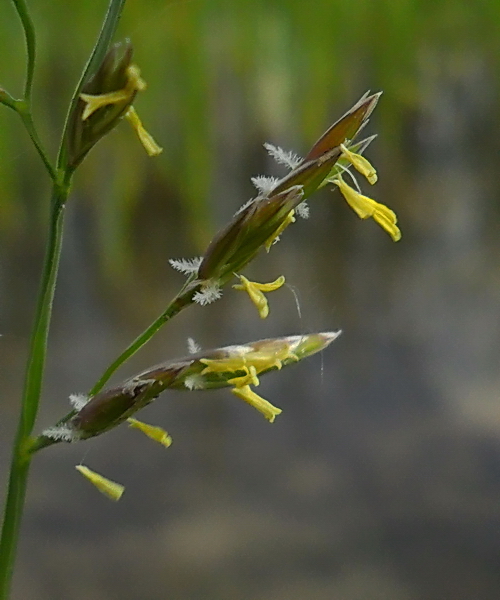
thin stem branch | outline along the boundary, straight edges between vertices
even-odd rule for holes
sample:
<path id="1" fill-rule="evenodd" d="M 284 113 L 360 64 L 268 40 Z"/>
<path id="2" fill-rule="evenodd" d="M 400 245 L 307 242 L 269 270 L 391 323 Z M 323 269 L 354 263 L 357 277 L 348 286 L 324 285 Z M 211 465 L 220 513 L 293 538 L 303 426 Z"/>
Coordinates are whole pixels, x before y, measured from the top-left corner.
<path id="1" fill-rule="evenodd" d="M 30 137 L 52 180 L 56 181 L 56 172 L 40 139 L 34 123 L 29 105 L 25 102 L 17 100 L 15 109 L 18 113 Z"/>
<path id="2" fill-rule="evenodd" d="M 24 98 L 28 103 L 30 102 L 34 73 L 36 53 L 36 41 L 34 25 L 28 10 L 25 0 L 12 0 L 19 17 L 21 21 L 25 37 L 27 52 L 27 68 L 24 94 Z"/>
<path id="3" fill-rule="evenodd" d="M 185 308 L 193 303 L 193 296 L 199 288 L 199 283 L 197 280 L 189 279 L 176 296 L 156 320 L 132 342 L 115 360 L 106 370 L 98 381 L 93 387 L 89 393 L 90 398 L 100 392 L 111 377 L 121 365 L 122 365 L 147 343 L 159 330 L 162 326 Z M 47 447 L 51 446 L 61 441 L 42 435 L 31 439 L 25 450 L 30 456 Z M 77 413 L 74 409 L 58 421 L 56 425 L 61 425 L 67 422 Z"/>
<path id="4" fill-rule="evenodd" d="M 100 392 L 118 368 L 122 365 L 147 343 L 159 330 L 162 326 L 185 308 L 193 303 L 193 295 L 199 290 L 200 282 L 191 277 L 167 307 L 148 328 L 139 335 L 113 362 L 106 370 L 101 377 L 93 387 L 89 393 L 90 398 Z M 47 447 L 51 446 L 61 441 L 42 435 L 32 439 L 26 448 L 26 452 L 31 455 Z M 75 415 L 77 411 L 73 409 L 56 423 L 56 425 L 61 425 L 67 422 Z"/>
<path id="5" fill-rule="evenodd" d="M 14 110 L 19 114 L 28 133 L 50 176 L 54 182 L 56 177 L 55 171 L 41 142 L 34 124 L 31 112 L 31 98 L 34 74 L 36 54 L 36 39 L 34 26 L 25 0 L 12 0 L 21 22 L 23 29 L 25 38 L 27 54 L 26 78 L 23 99 L 17 100 L 8 94 L 5 90 L 1 90 L 0 97 L 0 101 Z"/>
<path id="6" fill-rule="evenodd" d="M 16 103 L 17 102 L 15 98 L 10 95 L 5 89 L 1 88 L 0 89 L 0 103 L 12 109 L 17 112 Z"/>
<path id="7" fill-rule="evenodd" d="M 162 326 L 180 312 L 184 308 L 193 303 L 192 298 L 198 287 L 196 283 L 188 281 L 178 294 L 156 320 L 131 343 L 115 360 L 106 370 L 88 394 L 91 397 L 98 393 L 105 385 L 118 368 L 123 364 L 148 342 L 159 330 Z"/>
<path id="8" fill-rule="evenodd" d="M 22 100 L 15 99 L 4 90 L 0 90 L 0 102 L 12 109 L 19 115 L 43 163 L 52 181 L 55 182 L 57 177 L 56 172 L 40 139 L 33 120 L 30 107 L 28 100 Z"/>
<path id="9" fill-rule="evenodd" d="M 27 450 L 38 410 L 46 358 L 47 342 L 58 268 L 61 250 L 65 202 L 69 193 L 69 180 L 54 184 L 52 197 L 50 227 L 33 331 L 31 339 L 30 350 L 25 379 L 25 383 L 18 428 L 13 450 L 9 482 L 0 543 L 0 600 L 7 600 L 9 593 L 16 549 L 24 503 L 31 457 Z"/>

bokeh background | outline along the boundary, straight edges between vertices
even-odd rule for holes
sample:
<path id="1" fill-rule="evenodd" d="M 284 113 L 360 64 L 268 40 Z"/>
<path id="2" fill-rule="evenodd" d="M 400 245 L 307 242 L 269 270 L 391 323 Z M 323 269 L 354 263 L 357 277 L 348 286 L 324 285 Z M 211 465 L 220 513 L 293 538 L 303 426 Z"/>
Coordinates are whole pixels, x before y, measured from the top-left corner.
<path id="1" fill-rule="evenodd" d="M 186 353 L 186 337 L 192 336 L 205 348 L 277 335 L 342 328 L 343 334 L 324 354 L 263 379 L 260 392 L 285 410 L 272 426 L 227 391 L 165 394 L 140 417 L 167 428 L 175 442 L 167 451 L 124 426 L 95 441 L 46 449 L 34 461 L 13 592 L 14 600 L 495 600 L 500 597 L 500 432 L 499 119 L 500 1 L 384 0 L 179 0 L 131 0 L 124 12 L 118 38 L 131 37 L 148 89 L 135 103 L 145 123 L 165 149 L 160 158 L 148 159 L 125 124 L 102 141 L 79 169 L 70 203 L 39 428 L 47 427 L 67 411 L 67 395 L 88 390 L 106 366 L 159 313 L 184 280 L 168 266 L 168 258 L 199 256 L 211 237 L 253 193 L 249 176 L 282 173 L 261 147 L 266 140 L 304 154 L 317 137 L 368 89 L 385 91 L 367 132 L 380 134 L 367 153 L 379 170 L 380 182 L 369 192 L 398 212 L 404 238 L 396 245 L 374 222 L 361 222 L 337 194 L 326 191 L 311 199 L 311 218 L 290 228 L 269 255 L 261 255 L 245 273 L 263 282 L 285 273 L 289 287 L 271 295 L 271 317 L 262 323 L 246 298 L 228 290 L 215 305 L 186 309 L 116 376 L 118 380 L 152 364 Z M 0 106 L 0 348 L 2 400 L 0 469 L 5 484 L 46 230 L 49 185 L 45 173 L 14 113 Z M 55 152 L 67 102 L 97 33 L 107 3 L 30 0 L 39 38 L 34 114 L 46 144 Z M 23 88 L 24 50 L 21 29 L 11 4 L 0 4 L 0 83 L 15 95 Z M 118 505 L 105 500 L 73 470 L 80 461 L 128 487 Z"/>

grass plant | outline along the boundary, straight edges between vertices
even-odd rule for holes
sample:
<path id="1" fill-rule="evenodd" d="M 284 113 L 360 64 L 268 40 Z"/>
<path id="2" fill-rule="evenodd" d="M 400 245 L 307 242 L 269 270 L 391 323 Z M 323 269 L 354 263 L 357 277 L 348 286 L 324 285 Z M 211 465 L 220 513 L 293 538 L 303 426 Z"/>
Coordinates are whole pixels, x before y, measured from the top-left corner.
<path id="1" fill-rule="evenodd" d="M 242 275 L 242 271 L 259 253 L 268 252 L 298 216 L 308 217 L 306 200 L 326 185 L 339 192 L 361 219 L 373 218 L 396 242 L 401 236 L 394 211 L 363 194 L 353 174 L 355 170 L 372 185 L 377 182 L 376 171 L 361 154 L 374 138 L 358 139 L 381 94 L 366 94 L 321 136 L 303 158 L 268 144 L 267 149 L 275 159 L 289 168 L 288 174 L 279 180 L 263 176 L 253 179 L 257 195 L 242 207 L 211 241 L 202 257 L 172 260 L 171 265 L 186 276 L 184 284 L 158 317 L 108 366 L 86 395 L 70 396 L 71 410 L 52 426 L 40 433 L 34 433 L 42 389 L 50 324 L 63 236 L 65 208 L 70 196 L 74 173 L 98 141 L 124 120 L 132 125 L 149 156 L 158 156 L 162 149 L 145 129 L 134 108 L 135 95 L 144 91 L 146 84 L 133 60 L 133 47 L 129 41 L 112 43 L 126 0 L 111 0 L 98 37 L 69 104 L 56 159 L 52 160 L 34 122 L 32 110 L 32 92 L 37 52 L 35 29 L 25 0 L 12 0 L 24 30 L 27 53 L 26 77 L 23 95 L 19 99 L 0 87 L 0 102 L 19 116 L 52 183 L 52 192 L 48 207 L 50 215 L 45 254 L 27 364 L 17 432 L 13 448 L 0 545 L 0 600 L 8 600 L 31 462 L 35 453 L 55 444 L 75 443 L 103 434 L 125 422 L 167 448 L 172 438 L 161 428 L 138 421 L 133 415 L 168 389 L 180 389 L 191 392 L 228 386 L 234 395 L 259 411 L 271 424 L 282 411 L 255 392 L 261 377 L 269 371 L 280 370 L 324 349 L 337 337 L 339 332 L 288 335 L 203 351 L 193 346 L 190 356 L 164 362 L 111 387 L 106 387 L 111 376 L 168 322 L 183 310 L 195 304 L 203 306 L 217 300 L 228 285 L 247 294 L 262 318 L 268 318 L 270 307 L 267 295 L 283 285 L 285 278 L 281 276 L 271 283 L 254 282 Z M 124 487 L 82 465 L 77 465 L 79 472 L 111 499 L 120 500 Z"/>

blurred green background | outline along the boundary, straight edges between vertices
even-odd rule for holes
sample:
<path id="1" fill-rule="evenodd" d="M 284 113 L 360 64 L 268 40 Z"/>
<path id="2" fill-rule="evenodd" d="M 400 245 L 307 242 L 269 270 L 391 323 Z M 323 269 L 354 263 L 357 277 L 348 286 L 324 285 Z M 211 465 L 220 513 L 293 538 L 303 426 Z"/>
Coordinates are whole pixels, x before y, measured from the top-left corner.
<path id="1" fill-rule="evenodd" d="M 191 335 L 205 348 L 277 335 L 342 328 L 344 334 L 321 356 L 265 378 L 259 391 L 285 411 L 272 426 L 226 391 L 166 394 L 140 416 L 166 428 L 175 440 L 168 452 L 123 427 L 91 442 L 47 449 L 35 459 L 14 586 L 14 600 L 165 600 L 497 600 L 500 596 L 500 425 L 499 128 L 500 1 L 465 1 L 213 0 L 128 2 L 116 39 L 131 38 L 148 90 L 135 102 L 142 119 L 165 150 L 159 158 L 148 159 L 125 123 L 99 144 L 78 171 L 68 214 L 40 428 L 50 425 L 67 410 L 67 394 L 88 390 L 115 355 L 160 312 L 184 280 L 168 266 L 168 258 L 199 256 L 214 233 L 253 192 L 249 176 L 282 173 L 261 147 L 265 140 L 304 154 L 315 139 L 368 89 L 385 91 L 367 131 L 380 135 L 366 153 L 379 170 L 379 184 L 368 192 L 397 211 L 404 238 L 396 245 L 374 222 L 361 222 L 337 194 L 325 191 L 311 199 L 311 218 L 290 228 L 270 254 L 258 257 L 245 274 L 266 282 L 284 273 L 290 286 L 270 296 L 271 318 L 261 323 L 247 299 L 228 290 L 215 305 L 187 309 L 120 372 L 123 378 L 149 365 L 186 353 L 186 338 Z M 5 481 L 45 236 L 49 182 L 15 114 L 0 106 L 0 364 L 3 391 L 0 468 Z M 55 152 L 67 102 L 99 29 L 106 2 L 30 1 L 39 39 L 34 115 L 46 144 Z M 11 4 L 0 4 L 0 84 L 16 96 L 24 84 L 23 34 Z M 83 481 L 72 467 L 81 461 L 128 487 L 120 504 L 111 504 Z"/>

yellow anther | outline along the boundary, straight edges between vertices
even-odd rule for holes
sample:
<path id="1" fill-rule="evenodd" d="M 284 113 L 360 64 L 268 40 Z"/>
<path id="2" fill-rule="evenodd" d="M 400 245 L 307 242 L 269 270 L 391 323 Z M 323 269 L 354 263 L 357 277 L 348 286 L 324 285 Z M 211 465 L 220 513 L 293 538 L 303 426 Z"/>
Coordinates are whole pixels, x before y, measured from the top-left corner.
<path id="1" fill-rule="evenodd" d="M 253 352 L 247 360 L 252 362 L 251 363 L 256 369 L 258 373 L 275 368 L 280 371 L 282 367 L 282 361 L 279 357 L 274 354 L 261 353 L 257 352 Z"/>
<path id="2" fill-rule="evenodd" d="M 260 382 L 257 376 L 257 372 L 255 366 L 251 365 L 249 367 L 245 367 L 247 374 L 243 376 L 233 378 L 228 380 L 227 383 L 236 387 L 236 388 L 240 388 L 245 386 L 252 385 L 258 386 Z"/>
<path id="3" fill-rule="evenodd" d="M 367 159 L 361 155 L 351 152 L 344 144 L 340 144 L 340 149 L 342 150 L 342 154 L 354 167 L 358 172 L 365 176 L 369 183 L 373 185 L 377 182 L 378 177 L 375 169 Z"/>
<path id="4" fill-rule="evenodd" d="M 158 156 L 163 150 L 163 148 L 159 146 L 149 132 L 144 127 L 136 111 L 132 105 L 125 115 L 126 118 L 136 132 L 144 148 L 149 156 Z"/>
<path id="5" fill-rule="evenodd" d="M 172 443 L 172 438 L 166 431 L 159 427 L 150 425 L 140 421 L 133 418 L 128 418 L 127 421 L 130 427 L 135 428 L 139 430 L 151 439 L 159 443 L 165 447 L 169 447 Z"/>
<path id="6" fill-rule="evenodd" d="M 279 370 L 281 369 L 283 361 L 299 361 L 298 357 L 292 352 L 287 344 L 283 344 L 276 346 L 272 346 L 268 351 L 260 350 L 251 351 L 234 356 L 218 359 L 207 359 L 203 358 L 199 361 L 206 365 L 200 375 L 205 375 L 211 373 L 234 373 L 239 371 L 243 371 L 247 374 L 240 377 L 245 377 L 252 373 L 252 368 L 254 368 L 256 374 L 275 368 Z M 227 382 L 231 383 L 231 379 Z"/>
<path id="7" fill-rule="evenodd" d="M 146 89 L 147 85 L 144 79 L 140 75 L 140 70 L 138 66 L 132 63 L 127 69 L 127 81 L 126 88 L 129 92 L 142 91 Z"/>
<path id="8" fill-rule="evenodd" d="M 274 406 L 269 402 L 257 394 L 247 385 L 246 386 L 233 388 L 231 392 L 261 412 L 268 421 L 272 423 L 275 419 L 276 416 L 280 414 L 282 410 Z"/>
<path id="9" fill-rule="evenodd" d="M 207 365 L 200 374 L 203 375 L 210 373 L 214 373 L 235 372 L 247 369 L 245 361 L 242 355 L 219 359 L 200 359 L 200 363 Z"/>
<path id="10" fill-rule="evenodd" d="M 239 290 L 243 290 L 247 292 L 251 300 L 256 307 L 262 320 L 267 317 L 269 313 L 269 309 L 268 302 L 264 294 L 278 289 L 285 283 L 285 278 L 281 276 L 273 282 L 264 284 L 250 281 L 244 276 L 240 275 L 239 278 L 241 282 L 240 284 L 233 285 L 233 288 Z"/>
<path id="11" fill-rule="evenodd" d="M 87 479 L 102 493 L 114 501 L 118 501 L 126 488 L 122 485 L 114 482 L 91 470 L 87 467 L 83 465 L 77 465 L 75 468 Z"/>
<path id="12" fill-rule="evenodd" d="M 245 357 L 246 363 L 255 366 L 258 373 L 274 368 L 281 369 L 283 361 L 289 359 L 294 360 L 294 361 L 299 359 L 289 350 L 288 346 L 279 348 L 275 348 L 268 352 L 262 351 L 255 351 L 248 353 Z"/>
<path id="13" fill-rule="evenodd" d="M 146 83 L 140 76 L 140 69 L 135 65 L 131 65 L 126 69 L 127 81 L 125 87 L 122 89 L 107 93 L 94 95 L 84 93 L 80 94 L 80 98 L 87 103 L 82 115 L 82 120 L 86 120 L 96 111 L 104 106 L 115 104 L 125 103 L 132 100 L 137 91 L 143 91 L 146 87 Z"/>
<path id="14" fill-rule="evenodd" d="M 96 111 L 101 108 L 108 105 L 122 103 L 120 102 L 125 102 L 129 99 L 130 95 L 125 89 L 104 94 L 96 95 L 84 94 L 83 92 L 79 97 L 87 103 L 82 115 L 82 120 L 86 120 L 88 118 Z"/>
<path id="15" fill-rule="evenodd" d="M 340 174 L 333 182 L 339 187 L 342 194 L 348 203 L 361 219 L 365 219 L 372 217 L 383 229 L 389 233 L 394 241 L 398 241 L 401 237 L 401 232 L 397 226 L 397 218 L 395 213 L 390 209 L 384 205 L 377 202 L 370 198 L 359 193 L 344 182 Z"/>
<path id="16" fill-rule="evenodd" d="M 269 252 L 273 244 L 275 243 L 286 228 L 286 227 L 297 220 L 294 218 L 295 210 L 291 210 L 287 215 L 284 220 L 274 233 L 270 237 L 264 244 L 267 252 Z"/>

